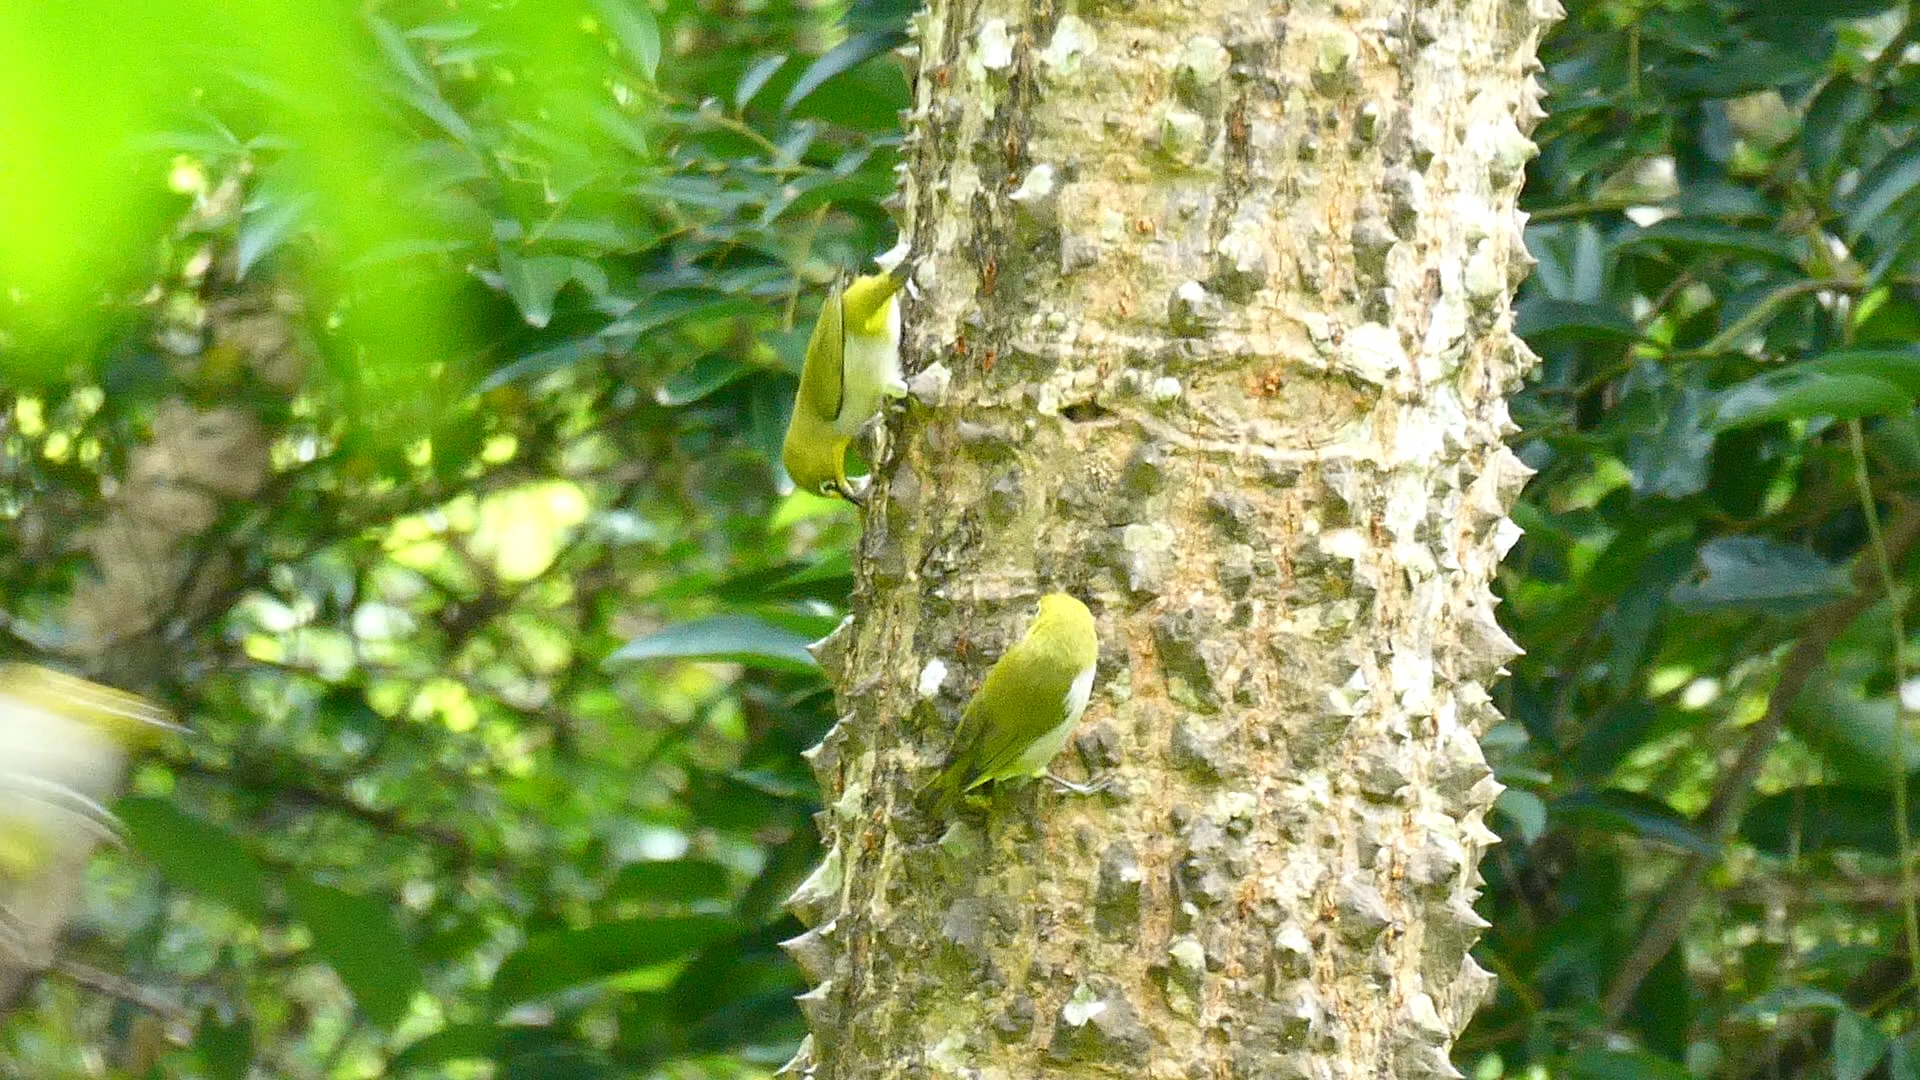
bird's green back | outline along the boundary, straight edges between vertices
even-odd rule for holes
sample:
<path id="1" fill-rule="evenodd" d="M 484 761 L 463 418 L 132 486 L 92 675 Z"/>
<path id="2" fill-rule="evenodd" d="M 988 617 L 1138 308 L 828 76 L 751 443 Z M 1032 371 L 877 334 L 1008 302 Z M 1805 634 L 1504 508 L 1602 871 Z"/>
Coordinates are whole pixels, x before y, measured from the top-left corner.
<path id="1" fill-rule="evenodd" d="M 1097 640 L 1090 612 L 1076 600 L 1056 594 L 1043 600 L 1040 615 L 1024 637 L 1008 649 L 990 671 L 963 714 L 959 737 L 966 789 L 1006 777 L 1025 750 L 1065 719 L 1069 691 L 1077 678 L 1097 661 Z"/>
<path id="2" fill-rule="evenodd" d="M 845 317 L 844 292 L 837 284 L 824 301 L 806 350 L 796 411 L 804 406 L 814 417 L 829 421 L 837 419 L 844 405 Z"/>

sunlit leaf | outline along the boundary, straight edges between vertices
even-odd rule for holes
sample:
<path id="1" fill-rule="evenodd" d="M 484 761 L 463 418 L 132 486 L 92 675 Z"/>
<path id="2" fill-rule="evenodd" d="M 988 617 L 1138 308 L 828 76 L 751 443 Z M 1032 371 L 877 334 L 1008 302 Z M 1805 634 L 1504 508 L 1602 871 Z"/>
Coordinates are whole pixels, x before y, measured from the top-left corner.
<path id="1" fill-rule="evenodd" d="M 237 276 L 243 278 L 263 259 L 277 251 L 299 226 L 312 203 L 311 197 L 297 194 L 279 194 L 263 197 L 246 207 L 235 244 L 235 269 Z"/>
<path id="2" fill-rule="evenodd" d="M 1801 1010 L 1842 1012 L 1849 1007 L 1844 998 L 1828 990 L 1802 985 L 1790 985 L 1771 990 L 1742 1006 L 1735 1015 L 1745 1019 L 1776 1019 L 1782 1015 Z"/>
<path id="3" fill-rule="evenodd" d="M 499 265 L 508 291 L 528 323 L 536 328 L 545 327 L 552 318 L 554 301 L 559 291 L 572 276 L 573 260 L 562 256 L 524 256 L 505 244 L 498 249 Z"/>
<path id="4" fill-rule="evenodd" d="M 814 669 L 815 663 L 805 647 L 811 639 L 747 615 L 726 614 L 672 626 L 629 642 L 607 659 L 612 664 L 670 659 L 731 662 L 779 670 L 799 671 Z"/>

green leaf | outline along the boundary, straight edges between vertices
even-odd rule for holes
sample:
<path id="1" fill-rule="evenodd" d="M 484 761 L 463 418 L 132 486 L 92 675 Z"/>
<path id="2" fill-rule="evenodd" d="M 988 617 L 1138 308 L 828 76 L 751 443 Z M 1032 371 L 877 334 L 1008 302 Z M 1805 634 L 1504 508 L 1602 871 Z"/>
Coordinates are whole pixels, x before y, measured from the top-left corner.
<path id="1" fill-rule="evenodd" d="M 1641 230 L 1622 246 L 1656 246 L 1666 249 L 1720 256 L 1736 256 L 1780 264 L 1790 268 L 1797 267 L 1797 247 L 1791 239 L 1772 232 L 1745 228 L 1729 224 L 1677 218 L 1658 222 Z"/>
<path id="2" fill-rule="evenodd" d="M 1814 987 L 1795 985 L 1775 989 L 1743 1005 L 1734 1015 L 1739 1018 L 1749 1020 L 1774 1020 L 1786 1013 L 1804 1010 L 1829 1011 L 1839 1012 L 1848 1009 L 1847 1001 L 1832 992 Z"/>
<path id="3" fill-rule="evenodd" d="M 1553 299 L 1529 298 L 1516 305 L 1515 331 L 1531 343 L 1540 346 L 1570 341 L 1588 340 L 1616 344 L 1627 344 L 1638 340 L 1640 335 L 1633 321 L 1614 306 Z"/>
<path id="4" fill-rule="evenodd" d="M 1848 1008 L 1836 1015 L 1832 1041 L 1832 1050 L 1835 1080 L 1863 1080 L 1888 1053 L 1889 1040 L 1873 1019 Z"/>
<path id="5" fill-rule="evenodd" d="M 491 1024 L 472 1023 L 449 1026 L 410 1044 L 388 1062 L 387 1071 L 395 1075 L 404 1075 L 408 1071 L 456 1061 L 491 1058 L 499 1042 L 499 1030 Z"/>
<path id="6" fill-rule="evenodd" d="M 1761 537 L 1739 536 L 1717 538 L 1700 547 L 1699 570 L 1694 578 L 1674 588 L 1673 602 L 1688 610 L 1748 609 L 1777 614 L 1790 614 L 1846 596 L 1852 590 L 1846 570 L 1809 551 Z"/>
<path id="7" fill-rule="evenodd" d="M 655 398 L 662 405 L 677 407 L 698 401 L 742 378 L 749 371 L 736 356 L 724 353 L 711 353 L 699 357 L 686 367 L 669 377 L 656 391 Z"/>
<path id="8" fill-rule="evenodd" d="M 729 893 L 729 876 L 724 866 L 709 861 L 692 859 L 679 859 L 631 863 L 621 869 L 607 893 L 607 901 L 630 901 L 686 903 L 724 898 Z"/>
<path id="9" fill-rule="evenodd" d="M 1697 854 L 1717 855 L 1719 846 L 1695 830 L 1689 821 L 1664 803 L 1645 794 L 1619 789 L 1602 789 L 1575 793 L 1554 801 L 1551 815 L 1558 822 L 1645 837 Z"/>
<path id="10" fill-rule="evenodd" d="M 626 1071 L 616 1072 L 604 1053 L 589 1045 L 569 1043 L 535 1048 L 504 1048 L 496 1057 L 498 1080 L 616 1080 L 619 1076 L 632 1075 Z"/>
<path id="11" fill-rule="evenodd" d="M 810 640 L 801 635 L 772 625 L 760 619 L 740 614 L 723 614 L 669 627 L 630 641 L 607 659 L 609 664 L 669 659 L 732 662 L 771 670 L 798 671 L 814 670 L 816 666 L 806 647 Z"/>
<path id="12" fill-rule="evenodd" d="M 160 869 L 161 873 L 176 885 L 223 903 L 238 913 L 259 921 L 265 914 L 265 879 L 261 867 L 240 839 L 224 828 L 184 812 L 165 799 L 138 796 L 121 799 L 115 808 L 135 847 Z"/>
<path id="13" fill-rule="evenodd" d="M 1531 844 L 1545 833 L 1548 821 L 1548 808 L 1537 794 L 1517 787 L 1510 787 L 1500 793 L 1496 801 L 1496 810 L 1514 824 L 1523 843 Z"/>
<path id="14" fill-rule="evenodd" d="M 786 54 L 776 54 L 759 59 L 744 72 L 733 94 L 733 104 L 736 112 L 743 112 L 759 94 L 767 84 L 786 64 L 790 57 Z"/>
<path id="15" fill-rule="evenodd" d="M 1807 4 L 1797 0 L 1747 0 L 1747 8 L 1757 17 L 1802 19 L 1811 18 L 1832 21 L 1851 20 L 1886 10 L 1896 5 L 1900 0 L 1822 0 L 1817 4 Z"/>
<path id="16" fill-rule="evenodd" d="M 1578 1053 L 1568 1060 L 1564 1075 L 1571 1080 L 1689 1080 L 1690 1075 L 1686 1069 L 1669 1059 L 1645 1052 L 1590 1049 Z"/>
<path id="17" fill-rule="evenodd" d="M 461 41 L 470 38 L 481 31 L 482 23 L 467 19 L 448 19 L 411 26 L 404 30 L 404 36 L 410 40 L 438 43 Z"/>
<path id="18" fill-rule="evenodd" d="M 1896 731 L 1897 702 L 1892 693 L 1866 700 L 1823 670 L 1816 673 L 1792 705 L 1788 719 L 1791 730 L 1833 770 L 1830 778 L 1847 782 L 1874 785 L 1891 783 L 1896 774 L 1894 750 Z M 1902 775 L 1920 766 L 1920 740 L 1903 739 L 1907 766 L 1898 772 Z"/>
<path id="19" fill-rule="evenodd" d="M 912 13 L 918 6 L 917 0 L 854 0 L 847 8 L 843 21 L 850 30 L 857 31 L 877 29 L 903 29 Z"/>
<path id="20" fill-rule="evenodd" d="M 851 589 L 853 572 L 850 552 L 842 550 L 830 554 L 773 585 L 766 592 L 767 598 L 792 599 L 814 599 L 844 605 Z"/>
<path id="21" fill-rule="evenodd" d="M 1797 373 L 1817 373 L 1831 375 L 1870 376 L 1896 385 L 1911 399 L 1920 398 L 1920 349 L 1909 347 L 1865 347 L 1824 353 L 1785 370 Z"/>
<path id="22" fill-rule="evenodd" d="M 522 357 L 502 366 L 480 383 L 479 390 L 483 392 L 520 380 L 532 380 L 564 369 L 582 361 L 607 355 L 608 344 L 598 339 L 575 339 Z"/>
<path id="23" fill-rule="evenodd" d="M 1920 1080 L 1920 1030 L 1910 1031 L 1891 1042 L 1887 1059 L 1888 1080 Z"/>
<path id="24" fill-rule="evenodd" d="M 312 934 L 316 951 L 338 975 L 370 1021 L 389 1030 L 406 1017 L 414 997 L 425 985 L 411 945 L 394 916 L 394 902 L 341 890 L 293 875 L 284 882 L 294 915 Z"/>
<path id="25" fill-rule="evenodd" d="M 595 0 L 594 7 L 600 12 L 636 69 L 650 81 L 655 79 L 662 52 L 661 35 L 656 17 L 645 3 L 632 0 Z"/>
<path id="26" fill-rule="evenodd" d="M 709 318 L 752 312 L 756 307 L 751 298 L 728 295 L 716 290 L 692 289 L 660 292 L 652 295 L 601 331 L 602 337 L 641 336 L 696 315 Z"/>
<path id="27" fill-rule="evenodd" d="M 365 20 L 372 30 L 377 44 L 393 69 L 399 72 L 409 81 L 420 87 L 433 89 L 438 88 L 432 75 L 413 52 L 405 37 L 392 22 L 382 16 L 372 15 Z"/>
<path id="28" fill-rule="evenodd" d="M 1808 58 L 1767 42 L 1745 41 L 1733 46 L 1716 49 L 1713 55 L 1666 72 L 1662 80 L 1674 92 L 1708 99 L 1727 98 L 1799 81 L 1818 71 L 1817 64 Z"/>
<path id="29" fill-rule="evenodd" d="M 1801 143 L 1809 166 L 1815 173 L 1825 173 L 1838 164 L 1848 136 L 1855 126 L 1871 115 L 1878 99 L 1877 93 L 1869 87 L 1843 75 L 1834 79 L 1818 93 L 1808 107 L 1801 131 Z M 1797 7 L 1805 7 L 1797 0 L 1785 0 Z"/>
<path id="30" fill-rule="evenodd" d="M 1912 409 L 1913 397 L 1898 384 L 1872 375 L 1831 373 L 1817 370 L 1805 371 L 1793 368 L 1760 376 L 1721 391 L 1714 411 L 1713 426 L 1719 432 L 1778 421 L 1822 417 L 1849 419 L 1875 415 L 1896 415 Z"/>
<path id="31" fill-rule="evenodd" d="M 301 223 L 312 201 L 311 195 L 264 194 L 245 207 L 235 242 L 235 272 L 237 278 L 244 279 L 248 272 L 263 259 L 279 249 Z"/>
<path id="32" fill-rule="evenodd" d="M 1889 210 L 1920 186 L 1920 146 L 1910 145 L 1890 154 L 1870 171 L 1851 194 L 1845 216 L 1847 223 L 1846 237 L 1849 243 L 1856 241 L 1871 228 L 1882 220 Z"/>
<path id="33" fill-rule="evenodd" d="M 1740 836 L 1765 854 L 1784 858 L 1841 851 L 1855 851 L 1890 857 L 1896 853 L 1893 796 L 1889 788 L 1834 784 L 1817 784 L 1794 787 L 1759 798 L 1746 812 L 1740 824 Z M 1909 818 L 1914 831 L 1920 831 L 1920 807 L 1910 799 Z"/>
<path id="34" fill-rule="evenodd" d="M 554 302 L 560 290 L 573 275 L 574 260 L 565 256 L 524 256 L 507 244 L 497 248 L 500 267 L 507 291 L 529 325 L 543 329 L 551 320 Z"/>
<path id="35" fill-rule="evenodd" d="M 731 919 L 712 915 L 691 915 L 674 917 L 633 919 L 547 933 L 537 936 L 503 962 L 492 986 L 492 1000 L 497 1010 L 557 992 L 596 983 L 630 971 L 679 960 L 738 931 Z"/>
<path id="36" fill-rule="evenodd" d="M 1700 387 L 1690 385 L 1658 412 L 1653 431 L 1628 438 L 1627 456 L 1635 494 L 1680 499 L 1697 494 L 1707 487 L 1715 437 L 1704 421 L 1710 406 L 1708 393 Z"/>
<path id="37" fill-rule="evenodd" d="M 210 1007 L 203 1010 L 195 1031 L 193 1049 L 208 1080 L 245 1080 L 254 1057 L 252 1028 L 249 1020 L 242 1016 L 231 1023 L 226 1023 L 215 1010 Z"/>
<path id="38" fill-rule="evenodd" d="M 868 59 L 897 46 L 907 40 L 903 32 L 888 30 L 855 33 L 815 60 L 798 78 L 784 99 L 781 110 L 783 115 L 789 113 L 828 80 L 853 68 Z"/>

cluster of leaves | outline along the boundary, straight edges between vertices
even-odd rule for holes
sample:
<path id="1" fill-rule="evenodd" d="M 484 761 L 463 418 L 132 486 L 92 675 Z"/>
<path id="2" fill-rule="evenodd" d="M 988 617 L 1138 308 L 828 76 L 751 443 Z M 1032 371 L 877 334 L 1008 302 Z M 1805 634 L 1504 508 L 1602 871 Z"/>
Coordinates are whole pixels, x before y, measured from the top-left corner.
<path id="1" fill-rule="evenodd" d="M 83 306 L 113 315 L 84 334 L 49 334 L 48 292 L 16 288 L 0 334 L 9 368 L 1 506 L 17 543 L 0 555 L 11 651 L 32 655 L 60 644 L 64 602 L 86 567 L 85 528 L 98 521 L 160 401 L 252 409 L 274 437 L 275 481 L 210 533 L 192 577 L 193 617 L 164 620 L 123 655 L 152 657 L 147 688 L 194 729 L 140 773 L 121 807 L 132 851 L 99 861 L 71 956 L 133 978 L 178 1009 L 115 1001 L 66 977 L 48 976 L 0 1031 L 0 1061 L 21 1075 L 492 1075 L 503 1077 L 762 1075 L 799 1041 L 798 977 L 775 943 L 799 931 L 779 905 L 815 861 L 814 786 L 798 756 L 830 723 L 830 698 L 801 646 L 833 627 L 849 587 L 850 513 L 785 487 L 776 452 L 820 285 L 894 242 L 886 210 L 906 80 L 886 50 L 897 42 L 898 6 L 818 9 L 807 3 L 393 1 L 308 12 L 275 4 L 236 4 L 231 27 L 197 24 L 191 3 L 113 32 L 167 43 L 149 92 L 182 91 L 125 160 L 189 228 L 140 237 L 130 252 L 75 251 L 100 288 Z M 291 397 L 266 386 L 222 345 L 224 312 L 282 312 L 311 368 Z M 17 51 L 87 53 L 91 23 Z"/>
<path id="2" fill-rule="evenodd" d="M 1521 455 L 1539 470 L 1517 515 L 1527 534 L 1504 572 L 1505 620 L 1527 652 L 1499 694 L 1509 722 L 1490 739 L 1508 790 L 1499 807 L 1505 844 L 1488 860 L 1490 932 L 1480 951 L 1502 988 L 1459 1046 L 1461 1067 L 1478 1075 L 1661 1076 L 1920 1076 L 1920 1040 L 1897 811 L 1916 746 L 1900 730 L 1911 596 L 1899 572 L 1892 602 L 1849 602 L 1863 590 L 1881 596 L 1880 556 L 1895 563 L 1920 479 L 1920 247 L 1920 69 L 1912 61 L 1920 14 L 1888 0 L 1803 4 L 1764 0 L 1598 0 L 1574 5 L 1543 47 L 1549 110 L 1524 199 L 1538 268 L 1519 299 L 1516 321 L 1544 363 L 1515 406 Z"/>

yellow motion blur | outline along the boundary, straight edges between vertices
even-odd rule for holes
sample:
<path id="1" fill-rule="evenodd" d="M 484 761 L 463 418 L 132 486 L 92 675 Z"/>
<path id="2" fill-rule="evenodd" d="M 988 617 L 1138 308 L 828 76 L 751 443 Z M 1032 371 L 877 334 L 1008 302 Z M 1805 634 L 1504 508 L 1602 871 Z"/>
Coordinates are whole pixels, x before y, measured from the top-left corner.
<path id="1" fill-rule="evenodd" d="M 55 860 L 74 852 L 84 853 L 98 840 L 113 835 L 113 819 L 105 804 L 119 791 L 130 750 L 147 745 L 167 732 L 180 730 L 161 710 L 140 697 L 35 665 L 15 663 L 0 666 L 0 883 L 17 884 L 38 874 Z"/>

